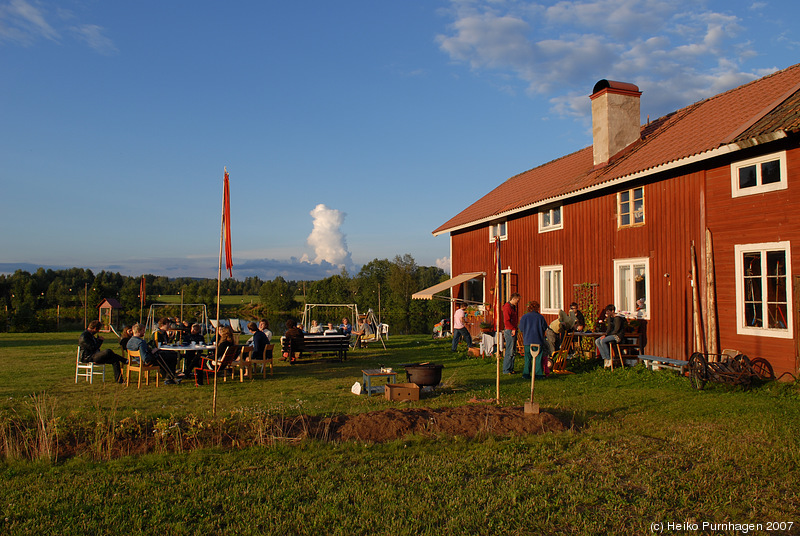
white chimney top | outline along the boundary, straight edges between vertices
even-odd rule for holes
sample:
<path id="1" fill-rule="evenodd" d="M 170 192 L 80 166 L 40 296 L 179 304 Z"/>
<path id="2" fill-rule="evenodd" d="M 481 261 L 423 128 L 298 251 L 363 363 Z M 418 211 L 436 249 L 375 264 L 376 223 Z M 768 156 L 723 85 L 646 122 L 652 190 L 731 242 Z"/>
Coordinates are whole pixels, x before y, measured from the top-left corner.
<path id="1" fill-rule="evenodd" d="M 640 139 L 640 99 L 641 93 L 636 85 L 628 83 L 609 81 L 604 79 L 595 84 L 591 98 L 592 104 L 593 156 L 595 166 L 606 164 L 611 158 L 634 142 Z"/>

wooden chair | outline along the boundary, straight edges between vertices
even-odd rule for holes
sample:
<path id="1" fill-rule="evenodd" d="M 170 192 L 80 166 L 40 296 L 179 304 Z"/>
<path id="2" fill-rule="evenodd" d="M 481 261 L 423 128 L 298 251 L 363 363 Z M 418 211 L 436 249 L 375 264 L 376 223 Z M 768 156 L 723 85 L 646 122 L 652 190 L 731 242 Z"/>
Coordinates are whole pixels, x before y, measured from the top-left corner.
<path id="1" fill-rule="evenodd" d="M 257 365 L 261 365 L 262 378 L 266 379 L 266 367 L 268 363 L 271 376 L 273 373 L 273 356 L 274 344 L 265 345 L 263 354 L 260 356 L 252 356 L 250 361 L 251 365 L 251 375 L 253 372 L 253 366 Z"/>
<path id="2" fill-rule="evenodd" d="M 156 371 L 156 385 L 158 388 L 159 382 L 159 366 L 151 364 L 149 365 L 143 363 L 141 358 L 140 351 L 136 350 L 127 350 L 128 364 L 126 368 L 126 377 L 125 382 L 126 388 L 130 383 L 130 373 L 133 371 L 138 373 L 138 377 L 137 390 L 141 387 L 142 374 L 145 373 L 145 381 L 146 385 L 149 385 L 149 376 L 151 371 Z"/>
<path id="3" fill-rule="evenodd" d="M 78 378 L 81 377 L 85 378 L 89 383 L 93 383 L 93 377 L 96 375 L 101 375 L 104 383 L 105 379 L 105 365 L 101 364 L 97 364 L 90 362 L 85 363 L 80 361 L 80 357 L 81 351 L 80 346 L 77 347 L 76 362 L 75 383 L 78 384 Z"/>
<path id="4" fill-rule="evenodd" d="M 239 346 L 233 345 L 227 348 L 224 355 L 217 361 L 212 354 L 210 357 L 201 357 L 202 366 L 199 368 L 195 368 L 195 381 L 197 386 L 197 371 L 205 373 L 207 383 L 209 382 L 210 374 L 215 372 L 222 375 L 223 381 L 227 381 L 226 373 L 233 370 L 231 366 L 237 356 Z"/>
<path id="5" fill-rule="evenodd" d="M 234 360 L 231 364 L 231 370 L 232 376 L 234 368 L 239 371 L 240 382 L 244 382 L 245 371 L 252 380 L 253 376 L 253 368 L 250 356 L 253 350 L 252 346 L 246 345 L 241 347 L 241 351 L 238 359 Z"/>

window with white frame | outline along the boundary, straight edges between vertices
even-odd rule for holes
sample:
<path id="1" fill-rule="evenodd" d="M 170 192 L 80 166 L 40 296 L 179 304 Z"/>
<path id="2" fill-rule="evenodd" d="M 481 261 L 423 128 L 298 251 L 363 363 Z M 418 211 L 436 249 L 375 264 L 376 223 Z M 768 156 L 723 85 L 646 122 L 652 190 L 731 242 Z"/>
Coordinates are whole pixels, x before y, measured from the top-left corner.
<path id="1" fill-rule="evenodd" d="M 471 304 L 476 303 L 480 304 L 484 302 L 484 277 L 471 279 L 462 284 L 462 299 Z M 482 309 L 482 306 L 478 307 Z"/>
<path id="2" fill-rule="evenodd" d="M 737 311 L 737 333 L 780 338 L 793 338 L 792 329 L 791 263 L 790 242 L 780 242 L 740 245 L 735 246 L 736 303 Z"/>
<path id="3" fill-rule="evenodd" d="M 788 187 L 787 182 L 786 153 L 784 152 L 774 153 L 731 164 L 731 175 L 732 197 L 737 197 L 785 189 Z"/>
<path id="4" fill-rule="evenodd" d="M 540 304 L 542 313 L 558 313 L 563 307 L 563 265 L 555 265 L 553 266 L 540 266 Z"/>
<path id="5" fill-rule="evenodd" d="M 640 318 L 650 319 L 649 298 L 650 293 L 650 258 L 634 258 L 632 259 L 620 259 L 614 260 L 614 303 L 618 312 L 636 316 Z"/>
<path id="6" fill-rule="evenodd" d="M 617 193 L 618 209 L 618 227 L 627 227 L 645 224 L 644 195 L 644 187 L 639 187 Z"/>
<path id="7" fill-rule="evenodd" d="M 539 233 L 561 229 L 563 228 L 562 207 L 559 206 L 544 210 L 539 213 Z"/>
<path id="8" fill-rule="evenodd" d="M 507 221 L 502 221 L 490 225 L 489 230 L 489 241 L 494 243 L 495 237 L 499 237 L 501 241 L 507 239 L 507 228 L 508 226 Z"/>

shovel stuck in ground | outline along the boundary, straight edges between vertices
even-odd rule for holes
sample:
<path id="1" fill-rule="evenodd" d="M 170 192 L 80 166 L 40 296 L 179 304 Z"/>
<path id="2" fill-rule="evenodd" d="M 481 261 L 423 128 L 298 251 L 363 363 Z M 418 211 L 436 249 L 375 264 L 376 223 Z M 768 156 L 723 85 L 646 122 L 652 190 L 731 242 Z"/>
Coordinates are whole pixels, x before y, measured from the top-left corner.
<path id="1" fill-rule="evenodd" d="M 533 399 L 534 397 L 534 387 L 536 367 L 536 360 L 540 351 L 539 345 L 531 345 L 530 349 L 532 356 L 531 385 L 531 392 L 530 401 L 526 401 L 524 407 L 524 414 L 539 414 L 540 412 L 538 403 L 534 403 Z M 538 347 L 536 353 L 533 352 L 534 346 Z"/>

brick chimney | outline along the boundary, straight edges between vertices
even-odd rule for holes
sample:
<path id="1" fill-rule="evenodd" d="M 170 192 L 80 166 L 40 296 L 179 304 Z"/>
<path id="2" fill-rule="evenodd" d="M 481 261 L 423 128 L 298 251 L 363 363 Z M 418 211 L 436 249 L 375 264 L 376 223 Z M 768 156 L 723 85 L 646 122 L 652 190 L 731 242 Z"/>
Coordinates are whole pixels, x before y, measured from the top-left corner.
<path id="1" fill-rule="evenodd" d="M 596 83 L 591 96 L 592 106 L 593 156 L 595 166 L 606 164 L 612 157 L 632 143 L 640 139 L 640 99 L 641 93 L 636 85 L 628 83 L 610 81 L 604 79 Z"/>

